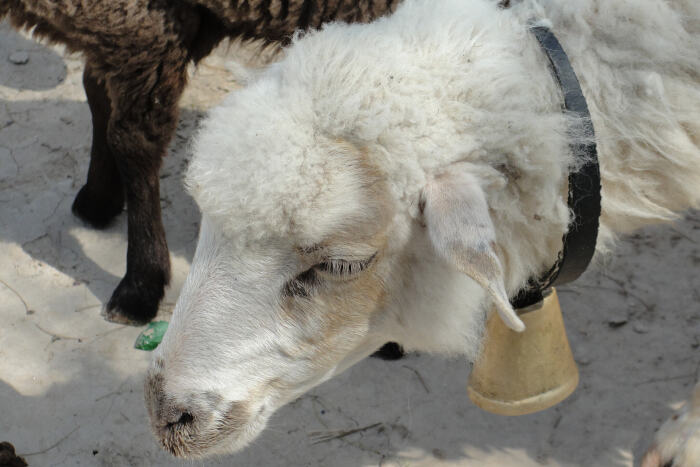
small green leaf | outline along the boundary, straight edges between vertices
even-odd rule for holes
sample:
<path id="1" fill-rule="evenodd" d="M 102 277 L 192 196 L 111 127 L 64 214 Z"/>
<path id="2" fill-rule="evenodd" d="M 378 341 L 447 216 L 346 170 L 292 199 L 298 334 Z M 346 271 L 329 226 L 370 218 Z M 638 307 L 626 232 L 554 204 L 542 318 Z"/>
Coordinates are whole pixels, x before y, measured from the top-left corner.
<path id="1" fill-rule="evenodd" d="M 148 324 L 146 327 L 137 338 L 134 345 L 135 348 L 146 351 L 151 351 L 159 345 L 167 329 L 168 325 L 168 321 L 156 321 Z"/>

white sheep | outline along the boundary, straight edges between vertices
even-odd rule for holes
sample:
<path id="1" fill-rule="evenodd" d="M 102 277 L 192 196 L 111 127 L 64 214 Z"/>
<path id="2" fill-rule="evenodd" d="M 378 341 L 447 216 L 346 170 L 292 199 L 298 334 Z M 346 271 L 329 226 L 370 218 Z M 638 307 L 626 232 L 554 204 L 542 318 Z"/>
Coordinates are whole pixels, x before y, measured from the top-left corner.
<path id="1" fill-rule="evenodd" d="M 145 389 L 153 429 L 163 446 L 179 457 L 237 450 L 259 435 L 273 411 L 370 354 L 386 341 L 396 341 L 411 349 L 476 357 L 486 313 L 492 303 L 514 329 L 521 325 L 507 301 L 532 277 L 553 264 L 571 217 L 566 202 L 566 179 L 574 161 L 568 143 L 584 138 L 574 118 L 561 112 L 562 93 L 528 24 L 545 19 L 566 49 L 588 100 L 599 147 L 603 196 L 599 252 L 609 247 L 614 236 L 654 222 L 667 221 L 700 202 L 700 3 L 695 0 L 524 0 L 506 11 L 486 0 L 406 0 L 394 15 L 364 26 L 330 25 L 320 32 L 297 37 L 282 60 L 211 112 L 197 135 L 186 183 L 204 214 L 197 251 L 163 343 L 155 353 Z"/>
<path id="2" fill-rule="evenodd" d="M 644 456 L 641 462 L 641 467 L 689 467 L 700 466 L 700 382 L 695 387 L 690 398 L 681 408 L 678 412 L 673 415 L 661 426 L 656 435 L 654 443 Z"/>

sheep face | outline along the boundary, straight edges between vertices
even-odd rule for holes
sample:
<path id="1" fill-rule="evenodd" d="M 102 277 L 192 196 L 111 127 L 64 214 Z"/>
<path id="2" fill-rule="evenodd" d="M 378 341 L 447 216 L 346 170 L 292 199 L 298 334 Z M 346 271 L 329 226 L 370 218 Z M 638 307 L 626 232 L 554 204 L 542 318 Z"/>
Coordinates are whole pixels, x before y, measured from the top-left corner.
<path id="1" fill-rule="evenodd" d="M 390 259 L 386 248 L 393 210 L 377 172 L 368 165 L 361 152 L 352 151 L 346 144 L 338 143 L 324 149 L 335 156 L 323 170 L 333 173 L 301 204 L 312 203 L 315 214 L 311 219 L 287 205 L 293 214 L 279 213 L 279 217 L 268 218 L 264 236 L 247 231 L 248 223 L 242 223 L 237 236 L 222 226 L 217 218 L 204 213 L 197 251 L 163 343 L 156 351 L 146 387 L 146 398 L 154 430 L 164 447 L 176 455 L 190 457 L 205 453 L 236 450 L 256 436 L 274 410 L 369 354 L 385 342 L 381 324 Z M 282 203 L 294 193 L 277 193 L 277 202 Z M 257 186 L 252 184 L 248 193 L 250 200 Z M 344 206 L 341 198 L 352 202 Z"/>
<path id="2" fill-rule="evenodd" d="M 317 144 L 324 154 L 323 182 L 307 175 L 300 179 L 306 184 L 318 183 L 310 197 L 300 197 L 300 190 L 279 193 L 274 182 L 266 187 L 272 191 L 255 194 L 262 188 L 252 181 L 240 196 L 260 208 L 260 196 L 284 207 L 264 220 L 247 211 L 236 232 L 218 215 L 205 210 L 197 250 L 166 336 L 155 354 L 146 385 L 146 398 L 153 428 L 162 445 L 175 455 L 189 457 L 237 450 L 257 436 L 274 410 L 357 362 L 391 339 L 415 348 L 468 352 L 478 339 L 489 291 L 496 302 L 504 300 L 500 263 L 493 250 L 493 230 L 483 195 L 475 178 L 460 171 L 438 174 L 413 194 L 424 215 L 413 219 L 391 196 L 381 172 L 374 168 L 365 151 L 337 139 Z M 250 224 L 265 223 L 265 229 L 250 231 Z M 458 315 L 443 314 L 442 308 L 464 311 Z M 299 206 L 312 206 L 308 212 Z"/>
<path id="3" fill-rule="evenodd" d="M 367 238 L 339 238 L 320 244 L 301 247 L 281 242 L 238 250 L 206 219 L 202 226 L 196 258 L 164 343 L 158 351 L 148 385 L 148 399 L 155 430 L 166 448 L 177 455 L 195 455 L 220 445 L 227 451 L 242 446 L 262 429 L 267 418 L 275 409 L 337 373 L 377 348 L 380 336 L 372 333 L 372 321 L 383 300 L 381 247 L 384 240 L 381 234 Z"/>

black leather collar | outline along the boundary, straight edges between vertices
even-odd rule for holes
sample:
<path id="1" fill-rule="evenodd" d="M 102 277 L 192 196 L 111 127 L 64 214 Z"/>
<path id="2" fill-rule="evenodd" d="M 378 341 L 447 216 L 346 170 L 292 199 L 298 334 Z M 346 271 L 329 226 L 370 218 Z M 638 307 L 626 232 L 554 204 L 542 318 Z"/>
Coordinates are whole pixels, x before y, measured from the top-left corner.
<path id="1" fill-rule="evenodd" d="M 561 88 L 564 96 L 563 110 L 579 118 L 588 143 L 571 142 L 570 146 L 573 156 L 583 161 L 578 165 L 578 170 L 570 172 L 569 181 L 568 205 L 574 215 L 568 231 L 563 235 L 563 248 L 552 268 L 538 279 L 532 278 L 526 287 L 510 300 L 515 309 L 524 308 L 542 300 L 544 292 L 550 287 L 574 281 L 585 271 L 594 254 L 598 232 L 601 209 L 601 184 L 594 130 L 586 101 L 575 73 L 566 54 L 555 36 L 546 26 L 532 26 L 531 30 L 549 59 L 553 73 Z"/>

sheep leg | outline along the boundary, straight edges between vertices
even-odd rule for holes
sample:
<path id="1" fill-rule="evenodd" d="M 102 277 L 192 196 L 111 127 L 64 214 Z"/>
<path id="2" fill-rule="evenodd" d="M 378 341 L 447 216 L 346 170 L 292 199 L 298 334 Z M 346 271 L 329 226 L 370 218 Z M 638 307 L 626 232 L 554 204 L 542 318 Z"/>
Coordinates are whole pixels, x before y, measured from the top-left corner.
<path id="1" fill-rule="evenodd" d="M 90 162 L 86 184 L 82 187 L 76 196 L 72 208 L 74 214 L 96 228 L 105 228 L 122 211 L 124 204 L 124 191 L 120 175 L 113 156 L 107 143 L 107 127 L 110 115 L 111 104 L 105 87 L 104 78 L 100 78 L 87 62 L 83 76 L 83 83 L 90 109 L 92 114 L 93 134 Z"/>
<path id="2" fill-rule="evenodd" d="M 105 318 L 110 321 L 128 324 L 140 324 L 148 322 L 156 315 L 158 306 L 170 277 L 169 253 L 161 217 L 159 190 L 159 169 L 168 144 L 176 128 L 178 110 L 177 103 L 185 84 L 186 56 L 179 60 L 172 56 L 152 65 L 150 71 L 137 70 L 119 78 L 113 77 L 108 83 L 109 94 L 114 103 L 107 133 L 108 141 L 125 187 L 128 217 L 128 241 L 126 273 L 114 292 L 105 309 Z"/>
<path id="3" fill-rule="evenodd" d="M 405 353 L 402 346 L 394 342 L 390 342 L 385 344 L 378 350 L 374 352 L 371 356 L 372 357 L 390 361 L 402 359 L 404 357 Z"/>

